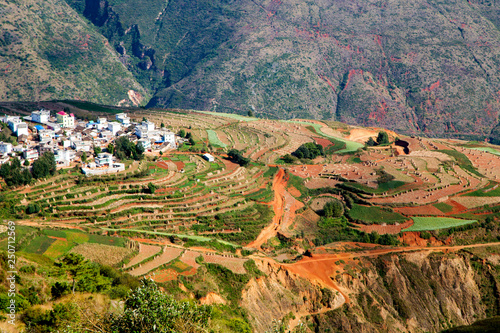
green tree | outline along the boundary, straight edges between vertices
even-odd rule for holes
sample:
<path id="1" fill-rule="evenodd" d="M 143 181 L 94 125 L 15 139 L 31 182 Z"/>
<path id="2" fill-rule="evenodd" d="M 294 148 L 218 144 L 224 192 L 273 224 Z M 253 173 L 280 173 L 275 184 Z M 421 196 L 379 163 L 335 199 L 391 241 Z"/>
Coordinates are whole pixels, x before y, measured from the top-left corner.
<path id="1" fill-rule="evenodd" d="M 323 147 L 320 145 L 312 142 L 308 142 L 300 146 L 296 151 L 292 153 L 292 155 L 300 159 L 313 159 L 319 156 L 325 155 L 324 154 Z"/>
<path id="2" fill-rule="evenodd" d="M 114 150 L 114 145 L 111 143 L 109 143 L 107 147 L 107 151 L 111 154 L 113 154 Z"/>
<path id="3" fill-rule="evenodd" d="M 129 295 L 125 301 L 124 310 L 122 314 L 112 317 L 112 331 L 118 333 L 132 332 L 136 333 L 169 332 L 205 332 L 211 315 L 211 307 L 204 305 L 199 306 L 193 303 L 177 301 L 172 297 L 162 292 L 152 280 L 142 279 L 142 286 L 136 289 Z"/>
<path id="4" fill-rule="evenodd" d="M 193 138 L 191 137 L 189 137 L 189 141 L 188 141 L 191 146 L 194 146 L 196 144 Z"/>
<path id="5" fill-rule="evenodd" d="M 287 154 L 281 157 L 281 159 L 286 163 L 293 163 L 295 161 L 294 157 L 289 154 Z"/>
<path id="6" fill-rule="evenodd" d="M 81 157 L 81 161 L 84 163 L 86 163 L 87 159 L 87 155 L 86 152 L 83 152 Z"/>
<path id="7" fill-rule="evenodd" d="M 384 131 L 380 131 L 382 132 L 379 132 L 376 141 L 379 146 L 380 145 L 389 144 L 389 138 L 388 134 Z"/>
<path id="8" fill-rule="evenodd" d="M 371 147 L 376 145 L 376 143 L 371 136 L 366 142 L 365 144 L 367 144 L 365 145 Z"/>
<path id="9" fill-rule="evenodd" d="M 324 216 L 327 217 L 339 217 L 343 215 L 344 211 L 343 205 L 340 201 L 335 199 L 335 200 L 326 203 L 323 209 Z"/>
<path id="10" fill-rule="evenodd" d="M 102 151 L 101 147 L 97 146 L 95 146 L 93 147 L 94 153 L 95 157 L 96 156 L 102 152 Z"/>
<path id="11" fill-rule="evenodd" d="M 27 166 L 31 165 L 30 164 L 29 160 L 26 159 L 23 164 L 23 165 L 27 167 Z"/>
<path id="12" fill-rule="evenodd" d="M 154 194 L 157 188 L 156 185 L 152 184 L 154 183 L 149 182 L 148 185 L 149 192 L 152 194 Z"/>
<path id="13" fill-rule="evenodd" d="M 253 117 L 254 115 L 253 111 L 249 110 L 247 114 L 249 117 Z"/>
<path id="14" fill-rule="evenodd" d="M 163 128 L 165 127 L 164 123 L 162 122 L 160 127 Z"/>
<path id="15" fill-rule="evenodd" d="M 186 133 L 184 129 L 181 129 L 178 133 L 179 136 L 183 138 L 186 136 Z"/>
<path id="16" fill-rule="evenodd" d="M 56 163 L 54 154 L 51 152 L 45 152 L 40 158 L 33 162 L 32 169 L 33 178 L 38 179 L 47 177 L 55 174 L 57 166 Z"/>

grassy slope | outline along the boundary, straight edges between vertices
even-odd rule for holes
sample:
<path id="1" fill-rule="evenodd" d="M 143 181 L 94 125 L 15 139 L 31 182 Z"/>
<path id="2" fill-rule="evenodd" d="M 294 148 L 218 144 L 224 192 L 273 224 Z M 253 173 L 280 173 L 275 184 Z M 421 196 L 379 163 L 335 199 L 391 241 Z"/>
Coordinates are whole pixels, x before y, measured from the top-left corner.
<path id="1" fill-rule="evenodd" d="M 0 24 L 3 36 L 0 40 L 4 47 L 0 55 L 0 99 L 5 100 L 81 99 L 108 104 L 115 104 L 124 99 L 128 99 L 127 91 L 132 89 L 147 97 L 144 90 L 120 62 L 115 52 L 108 44 L 105 38 L 98 33 L 62 0 L 27 0 L 25 1 L 12 1 L 1 6 Z"/>

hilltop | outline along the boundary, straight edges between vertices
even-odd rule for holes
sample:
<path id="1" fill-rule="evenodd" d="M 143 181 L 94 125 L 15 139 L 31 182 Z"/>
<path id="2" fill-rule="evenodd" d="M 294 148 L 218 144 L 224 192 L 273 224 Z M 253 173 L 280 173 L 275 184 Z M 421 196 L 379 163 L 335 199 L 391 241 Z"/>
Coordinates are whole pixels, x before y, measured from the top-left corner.
<path id="1" fill-rule="evenodd" d="M 208 325 L 219 332 L 267 332 L 278 319 L 291 330 L 303 322 L 313 331 L 341 330 L 347 332 L 437 331 L 499 315 L 495 285 L 500 281 L 498 254 L 500 250 L 499 205 L 500 147 L 483 143 L 409 136 L 381 128 L 366 128 L 335 122 L 305 119 L 286 121 L 200 111 L 127 109 L 66 101 L 39 104 L 50 109 L 68 108 L 78 116 L 111 118 L 112 114 L 127 111 L 133 122 L 147 120 L 193 140 L 179 140 L 179 148 L 163 152 L 147 150 L 139 161 L 124 159 L 125 170 L 111 175 L 84 177 L 78 163 L 59 169 L 54 176 L 39 179 L 26 186 L 9 188 L 2 182 L 1 219 L 15 221 L 21 269 L 21 303 L 31 318 L 42 318 L 40 312 L 71 304 L 81 298 L 100 304 L 92 316 L 98 322 L 139 284 L 137 278 L 150 277 L 172 296 L 215 307 Z M 71 253 L 79 254 L 91 261 L 82 264 L 86 275 L 78 276 L 75 297 L 71 292 L 71 272 Z M 84 315 L 70 324 L 90 325 Z M 19 110 L 22 103 L 8 103 L 2 107 Z M 4 248 L 8 239 L 4 230 L 0 243 Z M 213 161 L 203 156 L 210 152 Z"/>

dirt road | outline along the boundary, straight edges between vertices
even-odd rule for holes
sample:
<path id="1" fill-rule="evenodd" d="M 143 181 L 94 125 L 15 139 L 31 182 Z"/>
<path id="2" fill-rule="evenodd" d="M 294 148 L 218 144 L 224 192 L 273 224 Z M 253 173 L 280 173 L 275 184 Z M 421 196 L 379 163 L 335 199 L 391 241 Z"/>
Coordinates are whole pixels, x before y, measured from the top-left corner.
<path id="1" fill-rule="evenodd" d="M 274 199 L 272 202 L 274 212 L 274 216 L 271 224 L 262 230 L 257 239 L 248 244 L 247 247 L 255 248 L 260 249 L 262 244 L 264 244 L 269 239 L 275 236 L 280 228 L 283 221 L 284 210 L 285 204 L 284 194 L 286 185 L 285 172 L 281 167 L 275 176 L 272 188 L 274 192 Z"/>

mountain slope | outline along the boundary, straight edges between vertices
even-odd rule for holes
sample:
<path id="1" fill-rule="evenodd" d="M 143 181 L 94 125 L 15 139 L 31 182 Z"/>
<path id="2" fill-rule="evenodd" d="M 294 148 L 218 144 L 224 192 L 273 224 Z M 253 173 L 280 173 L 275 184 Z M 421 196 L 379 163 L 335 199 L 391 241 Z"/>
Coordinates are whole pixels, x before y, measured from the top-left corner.
<path id="1" fill-rule="evenodd" d="M 243 114 L 251 111 L 268 117 L 333 119 L 367 126 L 377 125 L 410 133 L 424 133 L 435 136 L 468 137 L 484 138 L 498 121 L 500 81 L 495 74 L 500 65 L 500 39 L 498 15 L 500 4 L 481 2 L 422 0 L 408 2 L 359 0 L 354 1 L 326 0 L 313 2 L 270 0 L 165 1 L 103 0 L 66 0 L 95 24 L 121 54 L 122 60 L 143 84 L 156 93 L 148 105 L 223 111 Z"/>
<path id="2" fill-rule="evenodd" d="M 0 100 L 9 100 L 81 99 L 100 103 L 113 104 L 121 103 L 133 104 L 129 97 L 141 99 L 148 96 L 146 92 L 133 76 L 120 62 L 115 51 L 110 47 L 108 41 L 86 22 L 70 7 L 63 0 L 39 0 L 7 1 L 0 1 Z"/>

